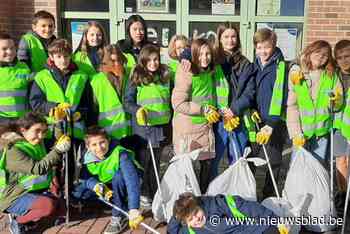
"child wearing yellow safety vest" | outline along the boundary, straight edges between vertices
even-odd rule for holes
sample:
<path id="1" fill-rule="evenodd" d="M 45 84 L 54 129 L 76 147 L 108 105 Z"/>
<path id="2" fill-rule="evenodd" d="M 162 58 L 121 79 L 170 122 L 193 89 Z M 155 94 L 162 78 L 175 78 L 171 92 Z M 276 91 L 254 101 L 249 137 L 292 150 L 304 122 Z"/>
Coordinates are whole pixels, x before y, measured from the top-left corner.
<path id="1" fill-rule="evenodd" d="M 332 129 L 332 116 L 331 109 L 335 110 L 340 108 L 338 106 L 341 100 L 341 86 L 338 77 L 335 72 L 335 66 L 332 54 L 332 50 L 329 43 L 322 40 L 318 40 L 307 46 L 302 53 L 299 60 L 299 66 L 295 65 L 291 67 L 289 74 L 289 89 L 287 107 L 287 124 L 289 135 L 293 142 L 293 147 L 304 147 L 313 154 L 313 156 L 324 164 L 328 158 L 329 151 L 328 147 L 329 135 Z M 331 96 L 335 94 L 334 100 Z"/>
<path id="2" fill-rule="evenodd" d="M 227 155 L 229 160 L 229 164 L 232 164 L 243 155 L 244 150 L 248 145 L 248 130 L 249 132 L 249 140 L 255 141 L 255 132 L 254 123 L 249 122 L 250 116 L 247 111 L 252 107 L 255 96 L 255 75 L 257 70 L 241 52 L 241 45 L 238 31 L 234 23 L 228 22 L 220 24 L 217 29 L 217 37 L 215 43 L 215 55 L 216 60 L 220 65 L 223 71 L 224 77 L 228 84 L 227 91 L 223 93 L 222 98 L 226 99 L 227 105 L 221 111 L 223 114 L 223 119 L 214 125 L 215 141 L 215 148 L 216 156 L 212 162 L 210 176 L 212 181 L 218 174 L 219 164 L 227 148 Z"/>
<path id="3" fill-rule="evenodd" d="M 257 234 L 277 234 L 288 233 L 287 227 L 274 221 L 272 222 L 258 222 L 267 219 L 277 221 L 277 217 L 274 213 L 257 202 L 248 201 L 238 196 L 229 195 L 203 196 L 196 197 L 191 193 L 187 192 L 180 195 L 173 208 L 174 213 L 169 222 L 167 228 L 167 233 L 172 234 L 202 234 L 223 233 L 238 234 L 242 233 Z"/>
<path id="4" fill-rule="evenodd" d="M 115 144 L 115 141 L 110 141 L 106 133 L 103 129 L 96 126 L 92 126 L 88 128 L 85 140 L 87 151 L 84 156 L 84 165 L 83 180 L 86 188 L 93 191 L 104 200 L 112 200 L 113 204 L 129 213 L 129 227 L 134 230 L 143 219 L 139 209 L 140 205 L 140 179 L 139 172 L 141 168 L 139 164 L 135 160 L 133 152 Z M 121 232 L 127 225 L 127 218 L 118 210 L 112 208 L 112 216 L 111 221 L 105 230 L 103 234 L 116 234 Z"/>
<path id="5" fill-rule="evenodd" d="M 90 83 L 93 91 L 94 99 L 94 103 L 98 110 L 98 126 L 104 128 L 110 138 L 113 139 L 119 140 L 121 145 L 129 149 L 133 149 L 133 143 L 130 137 L 132 133 L 130 119 L 131 118 L 130 114 L 125 112 L 123 105 L 125 94 L 129 79 L 129 72 L 126 65 L 127 61 L 120 49 L 117 45 L 109 45 L 104 48 L 104 55 L 102 59 L 102 63 L 99 69 L 99 73 L 96 73 L 91 79 Z"/>
<path id="6" fill-rule="evenodd" d="M 31 72 L 29 68 L 25 63 L 21 62 L 16 59 L 16 49 L 14 40 L 12 39 L 10 35 L 2 32 L 0 32 L 0 101 L 0 122 L 2 125 L 6 125 L 22 116 L 29 110 L 28 93 Z"/>
<path id="7" fill-rule="evenodd" d="M 183 52 L 185 48 L 189 48 L 190 46 L 189 41 L 187 37 L 183 35 L 174 35 L 171 39 L 169 43 L 168 49 L 168 53 L 170 58 L 170 60 L 168 64 L 169 67 L 173 77 L 172 76 L 173 81 L 175 78 L 175 74 L 178 66 L 180 62 L 180 56 L 182 52 Z"/>
<path id="8" fill-rule="evenodd" d="M 336 158 L 337 178 L 338 190 L 335 197 L 335 206 L 338 212 L 342 214 L 344 209 L 346 196 L 346 192 L 348 181 L 348 167 L 350 151 L 350 97 L 349 93 L 350 83 L 350 40 L 342 40 L 337 42 L 334 48 L 334 55 L 338 68 L 338 74 L 339 78 L 342 83 L 343 87 L 343 104 L 340 112 L 335 114 L 334 128 L 338 129 L 334 132 L 334 155 Z"/>
<path id="9" fill-rule="evenodd" d="M 97 73 L 102 61 L 104 45 L 105 47 L 107 44 L 106 34 L 104 29 L 102 25 L 96 21 L 89 21 L 85 29 L 84 29 L 82 37 L 77 48 L 74 53 L 72 57 L 73 62 L 79 67 L 77 68 L 87 74 L 90 78 L 96 73 Z"/>
<path id="10" fill-rule="evenodd" d="M 52 167 L 60 163 L 62 159 L 62 154 L 70 149 L 70 138 L 64 135 L 58 140 L 50 152 L 47 153 L 43 143 L 47 128 L 46 120 L 41 116 L 35 113 L 29 112 L 14 123 L 5 127 L 2 131 L 1 138 L 1 145 L 2 149 L 0 163 L 0 211 L 11 214 L 10 224 L 9 228 L 11 233 L 24 233 L 29 228 L 28 223 L 37 222 L 46 217 L 53 216 L 60 216 L 64 215 L 64 204 L 58 200 L 59 192 L 58 181 L 53 172 Z"/>
<path id="11" fill-rule="evenodd" d="M 287 67 L 281 50 L 276 46 L 277 40 L 276 34 L 271 30 L 267 28 L 261 28 L 255 33 L 253 38 L 256 54 L 255 66 L 258 70 L 256 74 L 256 90 L 255 101 L 257 110 L 260 116 L 254 115 L 252 116 L 259 125 L 260 129 L 256 136 L 256 142 L 260 145 L 265 144 L 267 153 L 269 157 L 274 176 L 278 182 L 280 169 L 282 161 L 282 155 L 283 147 L 288 139 L 285 121 L 285 113 L 288 87 L 287 76 Z M 273 185 L 269 171 L 266 175 L 265 185 L 263 189 L 263 196 L 268 197 L 274 195 Z M 256 148 L 260 155 L 264 153 L 261 146 Z"/>
<path id="12" fill-rule="evenodd" d="M 51 42 L 56 39 L 55 35 L 53 34 L 55 30 L 55 19 L 53 15 L 46 11 L 42 10 L 35 13 L 32 22 L 32 31 L 27 33 L 23 35 L 19 43 L 17 55 L 19 60 L 26 63 L 30 67 L 33 72 L 38 72 L 45 68 L 44 67 L 47 61 L 48 57 L 48 47 Z"/>
<path id="13" fill-rule="evenodd" d="M 131 121 L 134 137 L 134 147 L 137 159 L 144 169 L 144 173 L 141 191 L 141 204 L 146 207 L 150 205 L 157 189 L 157 185 L 149 147 L 147 142 L 150 141 L 153 149 L 157 168 L 159 170 L 161 151 L 171 138 L 169 123 L 170 124 L 172 113 L 170 102 L 170 95 L 171 90 L 170 85 L 170 73 L 167 66 L 160 63 L 160 48 L 150 44 L 143 47 L 140 53 L 139 62 L 135 67 L 131 74 L 128 86 L 124 100 L 124 110 L 133 116 Z"/>
<path id="14" fill-rule="evenodd" d="M 217 106 L 222 107 L 226 107 L 224 100 L 217 95 L 217 91 L 221 91 L 226 92 L 227 83 L 225 83 L 224 75 L 220 66 L 215 66 L 213 59 L 214 54 L 211 45 L 207 39 L 195 39 L 191 45 L 191 70 L 187 71 L 184 66 L 179 66 L 176 73 L 175 85 L 172 95 L 172 105 L 174 110 L 173 127 L 173 142 L 175 154 L 179 154 L 188 153 L 196 149 L 202 148 L 202 150 L 199 156 L 200 168 L 200 188 L 204 194 L 209 183 L 209 174 L 211 159 L 215 157 L 215 143 L 212 124 L 219 121 L 220 116 L 217 110 Z"/>

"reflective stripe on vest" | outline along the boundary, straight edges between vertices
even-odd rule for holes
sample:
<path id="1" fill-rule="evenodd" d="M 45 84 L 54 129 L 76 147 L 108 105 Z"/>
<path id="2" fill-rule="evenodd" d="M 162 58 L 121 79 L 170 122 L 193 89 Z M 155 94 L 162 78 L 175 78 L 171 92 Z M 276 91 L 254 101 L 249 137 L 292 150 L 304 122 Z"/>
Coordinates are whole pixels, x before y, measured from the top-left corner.
<path id="1" fill-rule="evenodd" d="M 78 67 L 80 71 L 82 71 L 88 75 L 90 79 L 94 74 L 98 73 L 97 72 L 95 68 L 90 60 L 89 56 L 87 54 L 80 52 L 82 51 L 78 51 L 72 55 L 72 60 Z"/>
<path id="2" fill-rule="evenodd" d="M 320 85 L 316 101 L 312 99 L 310 95 L 309 88 L 304 80 L 300 85 L 294 85 L 293 88 L 295 93 L 297 97 L 297 103 L 300 115 L 300 119 L 303 133 L 305 137 L 310 138 L 313 136 L 322 136 L 328 133 L 332 123 L 330 122 L 331 120 L 329 110 L 329 94 L 333 89 L 335 83 L 337 79 L 337 76 L 330 77 L 323 71 L 320 78 Z"/>
<path id="3" fill-rule="evenodd" d="M 169 123 L 171 118 L 170 95 L 170 87 L 169 83 L 165 84 L 156 83 L 150 83 L 152 84 L 137 86 L 137 104 L 141 106 L 146 108 L 148 112 L 147 117 L 147 123 L 151 126 L 156 125 L 160 125 Z"/>
<path id="4" fill-rule="evenodd" d="M 285 73 L 286 65 L 284 61 L 280 61 L 277 68 L 276 75 L 276 79 L 274 85 L 271 101 L 269 111 L 269 115 L 277 116 L 281 116 L 282 104 L 283 100 L 284 88 Z"/>
<path id="5" fill-rule="evenodd" d="M 98 121 L 98 125 L 106 130 L 109 136 L 118 140 L 124 137 L 131 135 L 131 131 L 130 116 L 124 111 L 122 103 L 122 97 L 120 97 L 115 89 L 110 82 L 107 77 L 104 73 L 97 73 L 91 80 L 91 84 L 93 91 L 98 103 L 99 111 Z M 123 83 L 127 82 L 127 77 L 125 76 L 123 80 Z"/>
<path id="6" fill-rule="evenodd" d="M 216 107 L 216 90 L 215 81 L 213 77 L 212 72 L 203 72 L 195 76 L 194 74 L 192 77 L 192 84 L 191 101 L 194 102 L 200 106 L 211 105 Z M 207 119 L 202 115 L 198 116 L 193 116 L 191 117 L 192 123 L 197 124 L 203 124 L 207 123 Z"/>
<path id="7" fill-rule="evenodd" d="M 37 72 L 41 71 L 44 67 L 44 66 L 47 62 L 48 56 L 44 47 L 40 40 L 35 36 L 31 33 L 26 33 L 23 37 L 27 43 L 28 47 L 30 51 L 31 67 L 32 71 Z"/>
<path id="8" fill-rule="evenodd" d="M 44 175 L 24 175 L 19 178 L 18 182 L 23 185 L 26 190 L 29 191 L 33 191 L 45 189 L 49 188 L 52 178 L 52 171 L 51 171 Z M 23 152 L 34 160 L 40 161 L 41 160 L 46 156 L 46 150 L 44 145 L 42 144 L 36 145 L 32 145 L 26 141 L 20 141 L 15 143 L 14 147 L 18 148 L 19 150 Z"/>
<path id="9" fill-rule="evenodd" d="M 24 115 L 28 110 L 28 100 L 27 96 L 29 80 L 29 75 L 31 72 L 27 65 L 21 62 L 17 62 L 15 66 L 0 67 L 0 117 L 7 118 L 18 118 Z"/>
<path id="10" fill-rule="evenodd" d="M 54 79 L 51 74 L 49 70 L 44 69 L 35 76 L 35 81 L 42 91 L 46 96 L 47 101 L 59 104 L 60 103 L 68 103 L 72 105 L 72 109 L 73 114 L 79 104 L 85 85 L 88 79 L 85 73 L 81 73 L 79 70 L 75 72 L 70 76 L 66 90 L 64 93 L 61 87 Z M 73 133 L 75 138 L 82 139 L 84 138 L 85 127 L 83 121 L 74 122 L 73 129 Z"/>
<path id="11" fill-rule="evenodd" d="M 247 216 L 241 212 L 240 212 L 236 206 L 236 204 L 233 196 L 231 195 L 227 195 L 226 197 L 225 195 L 225 200 L 234 218 L 238 220 L 242 220 L 246 218 Z M 195 234 L 195 231 L 190 227 L 188 227 L 188 230 L 190 234 Z"/>
<path id="12" fill-rule="evenodd" d="M 111 181 L 116 172 L 119 170 L 120 162 L 120 154 L 125 151 L 132 160 L 134 162 L 135 166 L 141 169 L 140 165 L 135 159 L 134 153 L 131 151 L 121 146 L 117 146 L 107 158 L 101 161 L 97 162 L 88 163 L 87 166 L 88 171 L 93 175 L 97 175 L 99 179 L 99 181 L 103 183 L 107 183 Z"/>
<path id="13" fill-rule="evenodd" d="M 217 104 L 219 109 L 223 109 L 228 107 L 229 89 L 229 85 L 227 81 L 220 65 L 215 66 L 214 80 L 215 78 L 216 88 Z"/>

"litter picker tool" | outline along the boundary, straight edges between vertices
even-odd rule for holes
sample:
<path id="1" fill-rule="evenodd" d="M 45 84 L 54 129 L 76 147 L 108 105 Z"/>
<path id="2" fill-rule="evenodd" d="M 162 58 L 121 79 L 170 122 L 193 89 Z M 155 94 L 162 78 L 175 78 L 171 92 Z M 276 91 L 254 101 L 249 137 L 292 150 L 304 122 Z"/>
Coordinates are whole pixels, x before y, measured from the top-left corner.
<path id="1" fill-rule="evenodd" d="M 98 197 L 99 199 L 100 200 L 109 206 L 117 210 L 127 217 L 129 218 L 129 216 L 127 212 L 117 206 L 113 204 L 101 197 Z M 155 234 L 160 234 L 159 232 L 143 222 L 141 222 L 140 225 L 145 228 L 151 232 Z"/>

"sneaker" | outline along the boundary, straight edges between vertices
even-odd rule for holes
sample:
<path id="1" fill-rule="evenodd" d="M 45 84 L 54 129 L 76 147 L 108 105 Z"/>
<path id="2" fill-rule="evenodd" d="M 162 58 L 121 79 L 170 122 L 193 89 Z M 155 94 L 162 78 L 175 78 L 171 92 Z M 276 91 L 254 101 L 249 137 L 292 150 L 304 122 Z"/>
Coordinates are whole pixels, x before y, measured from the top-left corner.
<path id="1" fill-rule="evenodd" d="M 145 196 L 140 196 L 140 204 L 141 208 L 146 209 L 150 209 L 152 206 L 152 201 L 149 197 Z"/>
<path id="2" fill-rule="evenodd" d="M 124 217 L 112 217 L 112 219 L 111 221 L 104 231 L 104 234 L 117 234 L 122 232 L 128 225 L 128 219 Z"/>
<path id="3" fill-rule="evenodd" d="M 11 234 L 25 234 L 25 226 L 22 224 L 20 224 L 16 221 L 15 216 L 11 215 L 9 215 L 9 221 L 10 219 L 9 226 L 9 230 Z"/>

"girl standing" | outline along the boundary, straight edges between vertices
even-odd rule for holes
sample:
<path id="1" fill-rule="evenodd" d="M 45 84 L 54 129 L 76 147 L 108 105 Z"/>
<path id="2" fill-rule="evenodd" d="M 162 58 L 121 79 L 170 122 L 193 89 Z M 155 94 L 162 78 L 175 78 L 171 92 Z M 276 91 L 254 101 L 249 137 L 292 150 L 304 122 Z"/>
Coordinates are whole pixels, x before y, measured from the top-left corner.
<path id="1" fill-rule="evenodd" d="M 136 156 L 141 165 L 144 167 L 144 172 L 143 181 L 141 187 L 141 204 L 146 207 L 151 205 L 152 200 L 157 189 L 157 185 L 153 168 L 150 151 L 148 148 L 148 140 L 150 140 L 153 148 L 157 166 L 159 171 L 160 157 L 163 147 L 166 143 L 165 140 L 170 138 L 168 133 L 169 127 L 169 123 L 171 119 L 170 94 L 170 73 L 166 65 L 160 64 L 160 48 L 154 45 L 145 45 L 140 53 L 139 62 L 135 67 L 130 77 L 130 81 L 124 99 L 124 110 L 132 115 L 132 128 L 134 136 L 134 145 Z"/>

